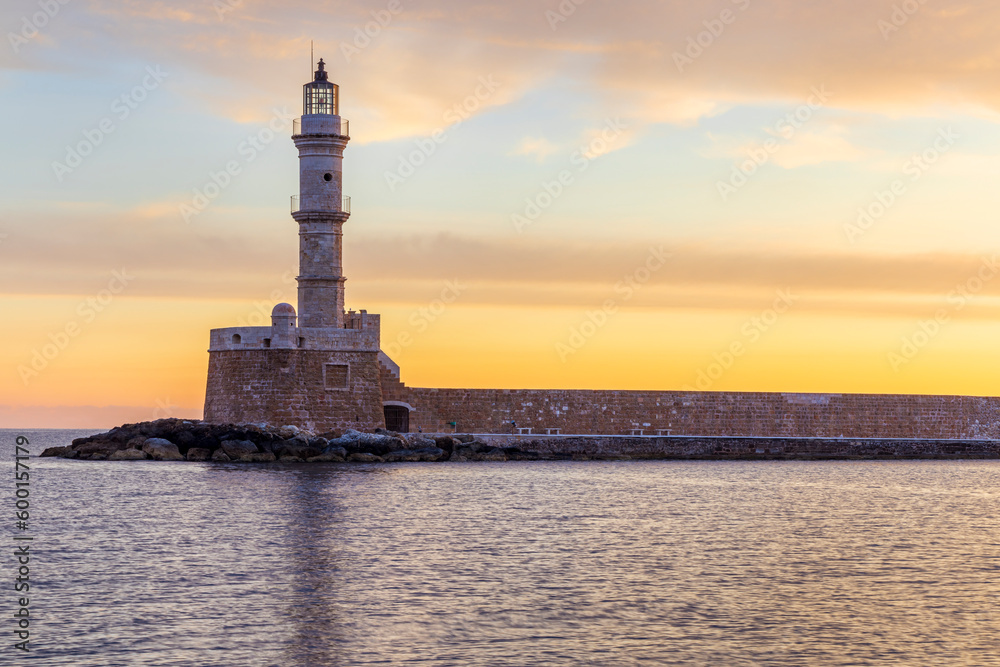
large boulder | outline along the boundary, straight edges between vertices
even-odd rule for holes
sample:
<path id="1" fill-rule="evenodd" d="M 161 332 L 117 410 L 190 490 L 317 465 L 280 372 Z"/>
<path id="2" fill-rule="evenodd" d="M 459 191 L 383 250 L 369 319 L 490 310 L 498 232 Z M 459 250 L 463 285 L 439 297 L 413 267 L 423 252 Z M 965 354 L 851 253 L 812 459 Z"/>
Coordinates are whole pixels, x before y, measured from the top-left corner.
<path id="1" fill-rule="evenodd" d="M 434 437 L 435 445 L 450 454 L 454 451 L 455 447 L 459 446 L 462 443 L 449 435 L 443 435 L 435 438 Z"/>
<path id="2" fill-rule="evenodd" d="M 390 452 L 382 458 L 387 462 L 418 462 L 423 461 L 427 462 L 440 460 L 447 455 L 445 451 L 437 447 L 429 447 L 418 450 L 402 450 Z"/>
<path id="3" fill-rule="evenodd" d="M 259 452 L 257 445 L 248 440 L 226 440 L 221 443 L 221 448 L 228 456 L 232 460 L 238 460 L 242 458 Z"/>
<path id="4" fill-rule="evenodd" d="M 217 436 L 221 443 L 228 440 L 237 441 L 248 441 L 256 443 L 256 440 L 260 439 L 260 434 L 255 428 L 241 427 L 237 427 L 230 425 L 224 429 L 220 429 Z"/>
<path id="5" fill-rule="evenodd" d="M 131 424 L 120 427 L 121 431 L 127 434 L 126 441 L 137 435 L 145 435 L 146 437 L 168 439 L 172 442 L 180 442 L 181 434 L 190 430 L 194 424 L 188 421 L 170 418 L 135 424 Z M 112 433 L 119 429 L 113 429 Z"/>
<path id="6" fill-rule="evenodd" d="M 305 437 L 294 436 L 291 438 L 271 443 L 271 451 L 280 457 L 280 456 L 284 454 L 286 448 L 291 448 L 304 447 L 308 445 L 308 441 Z"/>
<path id="7" fill-rule="evenodd" d="M 420 456 L 417 452 L 409 450 L 400 450 L 396 451 L 390 452 L 383 457 L 385 462 L 417 462 L 421 460 Z"/>
<path id="8" fill-rule="evenodd" d="M 148 438 L 143 445 L 142 451 L 149 455 L 153 460 L 169 461 L 184 460 L 176 444 L 168 440 L 160 438 Z"/>
<path id="9" fill-rule="evenodd" d="M 196 446 L 207 447 L 204 442 L 213 437 L 219 443 L 229 440 L 240 441 L 250 441 L 257 445 L 260 451 L 273 451 L 271 444 L 287 439 L 279 434 L 279 429 L 262 424 L 248 424 L 240 425 L 227 424 L 223 425 L 207 425 L 204 430 L 200 428 L 195 431 L 200 440 Z"/>
<path id="10" fill-rule="evenodd" d="M 232 460 L 221 448 L 214 451 L 212 455 L 211 460 L 215 462 L 229 462 Z"/>
<path id="11" fill-rule="evenodd" d="M 126 426 L 117 427 L 106 433 L 98 436 L 96 438 L 115 442 L 120 444 L 124 444 L 137 435 L 137 431 L 133 425 L 124 425 Z"/>
<path id="12" fill-rule="evenodd" d="M 323 453 L 318 456 L 307 459 L 307 461 L 311 463 L 322 462 L 335 462 L 340 463 L 346 460 L 347 452 L 341 448 L 337 448 L 333 451 L 328 453 Z"/>
<path id="13" fill-rule="evenodd" d="M 477 455 L 487 452 L 491 448 L 480 442 L 471 441 L 467 443 L 462 443 L 456 446 L 452 454 L 451 460 L 456 461 L 461 461 L 478 460 Z"/>
<path id="14" fill-rule="evenodd" d="M 220 445 L 219 439 L 207 432 L 196 433 L 196 440 L 192 446 L 196 448 L 206 449 L 210 451 L 214 451 L 218 449 Z"/>
<path id="15" fill-rule="evenodd" d="M 71 446 L 59 446 L 55 447 L 50 447 L 45 449 L 40 455 L 42 457 L 57 457 L 62 456 L 66 453 L 72 451 Z"/>
<path id="16" fill-rule="evenodd" d="M 317 448 L 309 446 L 304 447 L 297 447 L 293 449 L 286 449 L 285 453 L 306 460 L 322 454 L 325 448 Z"/>
<path id="17" fill-rule="evenodd" d="M 349 452 L 343 447 L 333 445 L 329 445 L 323 449 L 321 456 L 331 456 L 338 457 L 342 460 L 346 460 L 349 454 Z"/>
<path id="18" fill-rule="evenodd" d="M 307 438 L 301 435 L 298 435 L 288 440 L 282 441 L 273 445 L 273 450 L 275 454 L 283 458 L 287 456 L 298 458 L 304 460 L 320 455 L 326 446 L 326 439 L 314 439 Z M 312 446 L 313 439 L 323 445 L 319 447 Z"/>
<path id="19" fill-rule="evenodd" d="M 173 440 L 182 454 L 186 454 L 191 447 L 195 446 L 197 439 L 191 432 L 190 430 L 185 429 L 176 431 Z"/>
<path id="20" fill-rule="evenodd" d="M 119 449 L 125 448 L 125 444 L 110 439 L 100 438 L 74 447 L 78 452 L 81 458 L 94 459 L 96 454 L 98 459 L 105 459 L 111 454 Z"/>
<path id="21" fill-rule="evenodd" d="M 186 457 L 187 461 L 208 461 L 211 457 L 212 453 L 210 450 L 203 448 L 193 447 L 188 450 Z"/>
<path id="22" fill-rule="evenodd" d="M 422 434 L 405 434 L 403 437 L 407 444 L 407 449 L 414 450 L 424 449 L 430 447 L 436 447 L 437 444 L 435 439 Z"/>
<path id="23" fill-rule="evenodd" d="M 456 446 L 453 453 L 452 460 L 484 460 L 482 456 L 495 448 L 479 439 L 474 439 L 457 445 Z"/>
<path id="24" fill-rule="evenodd" d="M 371 463 L 382 462 L 383 458 L 370 453 L 357 452 L 349 454 L 348 460 L 352 462 L 365 463 Z"/>
<path id="25" fill-rule="evenodd" d="M 117 461 L 146 460 L 148 457 L 146 453 L 140 449 L 128 448 L 115 451 L 109 456 L 108 460 Z"/>
<path id="26" fill-rule="evenodd" d="M 346 445 L 358 443 L 364 434 L 353 429 L 347 429 L 343 434 L 334 438 L 328 438 L 328 446 L 342 446 L 346 447 Z M 323 436 L 323 437 L 327 437 L 328 434 Z"/>
<path id="27" fill-rule="evenodd" d="M 274 454 L 270 452 L 254 452 L 242 456 L 238 461 L 243 463 L 264 462 L 273 462 L 277 459 Z"/>
<path id="28" fill-rule="evenodd" d="M 321 451 L 330 444 L 328 439 L 320 436 L 313 436 L 308 439 L 308 446 L 317 450 Z"/>
<path id="29" fill-rule="evenodd" d="M 402 438 L 395 436 L 359 432 L 349 428 L 341 437 L 330 440 L 327 447 L 343 447 L 350 453 L 367 453 L 382 456 L 392 451 L 403 450 L 407 448 Z"/>
<path id="30" fill-rule="evenodd" d="M 141 435 L 132 438 L 128 441 L 126 447 L 132 449 L 141 450 L 147 439 L 146 437 Z"/>
<path id="31" fill-rule="evenodd" d="M 420 461 L 434 462 L 446 459 L 448 454 L 443 449 L 431 446 L 419 449 L 415 451 L 420 457 Z"/>

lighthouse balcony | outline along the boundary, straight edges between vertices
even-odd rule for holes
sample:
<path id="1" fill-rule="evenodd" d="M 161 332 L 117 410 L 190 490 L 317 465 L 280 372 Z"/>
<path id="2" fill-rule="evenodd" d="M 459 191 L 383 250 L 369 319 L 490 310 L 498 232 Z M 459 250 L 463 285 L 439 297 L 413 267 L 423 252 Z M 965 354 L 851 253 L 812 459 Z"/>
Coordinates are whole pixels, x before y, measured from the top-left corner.
<path id="1" fill-rule="evenodd" d="M 332 115 L 324 115 L 315 114 L 307 127 L 307 134 L 326 134 L 348 138 L 350 137 L 349 126 L 349 121 Z M 293 119 L 293 129 L 292 133 L 293 137 L 303 135 L 302 124 L 302 117 Z"/>
<path id="2" fill-rule="evenodd" d="M 299 195 L 293 195 L 291 198 L 291 213 L 315 211 L 323 212 L 331 209 L 320 205 L 311 205 L 307 203 L 302 203 Z M 351 214 L 351 198 L 348 196 L 343 196 L 341 200 L 341 205 L 339 212 Z"/>

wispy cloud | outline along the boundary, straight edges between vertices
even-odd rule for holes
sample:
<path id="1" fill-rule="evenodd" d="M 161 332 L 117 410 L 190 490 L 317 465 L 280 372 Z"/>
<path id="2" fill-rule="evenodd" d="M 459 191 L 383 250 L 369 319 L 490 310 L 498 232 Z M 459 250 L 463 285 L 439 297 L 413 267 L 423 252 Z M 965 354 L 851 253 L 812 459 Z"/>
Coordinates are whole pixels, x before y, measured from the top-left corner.
<path id="1" fill-rule="evenodd" d="M 815 131 L 806 130 L 799 132 L 774 157 L 774 164 L 788 169 L 831 162 L 852 162 L 872 158 L 873 151 L 858 146 L 850 142 L 847 129 L 839 124 Z"/>
<path id="2" fill-rule="evenodd" d="M 514 100 L 584 58 L 594 63 L 589 89 L 610 108 L 626 103 L 635 109 L 636 121 L 682 123 L 717 113 L 728 105 L 764 100 L 793 100 L 809 85 L 822 80 L 836 90 L 841 107 L 886 113 L 922 113 L 946 99 L 954 104 L 1000 109 L 1000 92 L 987 75 L 997 56 L 992 27 L 1000 23 L 1000 6 L 984 4 L 924 9 L 886 43 L 877 24 L 892 14 L 894 1 L 845 0 L 835 6 L 786 0 L 757 0 L 716 41 L 697 67 L 679 77 L 671 57 L 712 13 L 705 6 L 673 0 L 654 4 L 637 0 L 588 7 L 560 26 L 556 43 L 545 20 L 525 21 L 525 15 L 541 15 L 535 2 L 519 0 L 495 7 L 449 0 L 429 0 L 403 10 L 352 63 L 335 65 L 335 76 L 351 93 L 352 114 L 379 121 L 375 131 L 380 138 L 420 135 L 440 124 L 440 112 L 479 75 L 492 72 L 506 82 L 500 104 Z M 369 6 L 350 2 L 328 6 L 296 0 L 277 6 L 248 0 L 221 25 L 211 4 L 199 0 L 114 2 L 94 0 L 87 11 L 102 18 L 98 33 L 213 76 L 246 83 L 212 98 L 220 112 L 234 117 L 264 90 L 274 98 L 285 89 L 289 67 L 303 64 L 310 33 L 325 36 L 318 46 L 329 56 L 354 37 L 354 29 L 372 20 Z M 439 76 L 441 62 L 448 62 L 448 76 Z M 191 88 L 190 94 L 213 95 Z"/>
<path id="3" fill-rule="evenodd" d="M 537 162 L 543 162 L 548 156 L 558 152 L 561 148 L 544 137 L 524 137 L 509 154 L 514 155 L 533 157 Z"/>

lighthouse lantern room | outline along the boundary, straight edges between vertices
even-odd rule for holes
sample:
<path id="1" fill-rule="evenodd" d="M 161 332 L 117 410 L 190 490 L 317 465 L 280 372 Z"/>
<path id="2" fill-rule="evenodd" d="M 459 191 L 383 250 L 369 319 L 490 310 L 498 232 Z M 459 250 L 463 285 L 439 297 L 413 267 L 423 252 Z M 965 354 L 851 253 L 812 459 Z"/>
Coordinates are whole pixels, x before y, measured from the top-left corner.
<path id="1" fill-rule="evenodd" d="M 328 74 L 325 70 L 325 63 L 321 58 L 313 80 L 303 86 L 303 115 L 312 115 L 316 114 L 327 115 L 339 115 L 339 86 L 328 81 Z"/>

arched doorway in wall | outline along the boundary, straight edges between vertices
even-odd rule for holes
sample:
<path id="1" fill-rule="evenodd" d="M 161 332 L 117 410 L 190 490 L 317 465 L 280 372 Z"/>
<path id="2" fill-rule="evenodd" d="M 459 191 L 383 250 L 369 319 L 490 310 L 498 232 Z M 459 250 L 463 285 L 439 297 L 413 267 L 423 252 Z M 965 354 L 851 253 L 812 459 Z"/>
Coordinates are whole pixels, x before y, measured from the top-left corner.
<path id="1" fill-rule="evenodd" d="M 403 433 L 409 432 L 409 414 L 412 409 L 412 407 L 405 403 L 392 401 L 394 402 L 384 402 L 384 416 L 387 430 Z"/>

